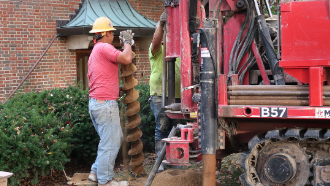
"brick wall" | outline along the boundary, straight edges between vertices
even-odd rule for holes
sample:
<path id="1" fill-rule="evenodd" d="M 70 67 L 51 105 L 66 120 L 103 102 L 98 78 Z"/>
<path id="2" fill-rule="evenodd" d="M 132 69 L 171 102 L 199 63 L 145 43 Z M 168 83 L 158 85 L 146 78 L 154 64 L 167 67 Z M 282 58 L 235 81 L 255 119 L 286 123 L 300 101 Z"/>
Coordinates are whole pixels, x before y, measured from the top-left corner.
<path id="1" fill-rule="evenodd" d="M 40 55 L 54 36 L 56 35 L 56 20 L 69 19 L 69 15 L 75 13 L 75 9 L 79 7 L 80 0 L 9 0 L 0 0 L 0 101 L 5 100 L 5 95 L 8 96 L 14 90 L 38 59 Z M 28 78 L 28 82 L 24 87 L 23 91 L 30 91 L 35 88 L 36 92 L 45 89 L 51 89 L 55 87 L 65 87 L 67 86 L 63 79 L 70 84 L 74 84 L 76 76 L 76 52 L 67 50 L 65 37 L 58 37 L 38 65 Z M 157 22 L 161 14 L 164 10 L 164 0 L 129 0 L 133 8 L 146 17 Z M 142 74 L 148 79 L 148 72 L 150 72 L 150 67 L 148 57 L 148 51 L 140 49 L 137 41 L 135 49 L 137 56 L 135 61 L 139 70 L 136 74 L 136 78 L 142 78 Z"/>
<path id="2" fill-rule="evenodd" d="M 144 16 L 156 22 L 158 22 L 161 15 L 165 9 L 164 5 L 165 1 L 163 0 L 153 0 L 149 1 L 145 0 L 129 0 L 130 3 L 134 9 Z M 138 79 L 148 83 L 149 82 L 150 72 L 150 64 L 148 56 L 148 50 L 144 50 L 139 47 L 138 42 L 135 49 L 136 55 L 136 65 L 138 69 L 134 76 Z"/>
<path id="3" fill-rule="evenodd" d="M 68 19 L 69 14 L 74 13 L 75 8 L 78 8 L 80 0 L 25 0 L 23 1 L 15 0 L 9 1 L 0 1 L 0 91 L 0 100 L 5 100 L 4 94 L 8 96 L 21 81 L 37 60 L 42 52 L 50 41 L 56 34 L 56 19 Z M 69 52 L 66 48 L 65 38 L 57 38 L 42 60 L 28 78 L 29 82 L 24 87 L 23 91 L 31 91 L 35 86 L 37 91 L 44 89 L 50 89 L 54 87 L 65 87 L 66 85 L 60 78 L 65 79 L 68 83 L 72 84 L 76 78 L 75 52 Z"/>

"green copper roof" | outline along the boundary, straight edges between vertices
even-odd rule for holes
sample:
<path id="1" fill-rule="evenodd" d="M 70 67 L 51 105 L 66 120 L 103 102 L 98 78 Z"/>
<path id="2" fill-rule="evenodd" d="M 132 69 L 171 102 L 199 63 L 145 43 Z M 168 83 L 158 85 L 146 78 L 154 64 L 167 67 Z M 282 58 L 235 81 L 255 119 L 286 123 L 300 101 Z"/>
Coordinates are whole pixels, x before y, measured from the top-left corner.
<path id="1" fill-rule="evenodd" d="M 71 35 L 88 34 L 88 31 L 92 29 L 92 25 L 97 18 L 102 17 L 108 17 L 112 22 L 115 28 L 119 30 L 130 29 L 137 31 L 140 36 L 152 35 L 154 31 L 156 23 L 153 21 L 143 16 L 136 11 L 134 9 L 127 0 L 84 0 L 80 9 L 78 13 L 74 17 L 71 21 L 64 25 L 59 22 L 61 24 L 57 24 L 57 30 L 62 36 L 67 35 Z"/>

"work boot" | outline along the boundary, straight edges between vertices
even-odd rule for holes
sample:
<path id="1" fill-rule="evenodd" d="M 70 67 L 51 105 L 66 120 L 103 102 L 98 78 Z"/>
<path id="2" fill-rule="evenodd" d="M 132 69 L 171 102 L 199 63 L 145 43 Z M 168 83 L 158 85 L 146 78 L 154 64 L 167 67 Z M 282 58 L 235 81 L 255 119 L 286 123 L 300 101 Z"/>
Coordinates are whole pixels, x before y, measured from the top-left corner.
<path id="1" fill-rule="evenodd" d="M 155 143 L 155 152 L 158 158 L 160 155 L 160 153 L 164 145 L 164 141 L 163 143 L 161 140 L 156 140 Z M 163 171 L 164 171 L 164 167 L 163 163 L 161 163 L 158 169 L 157 173 L 159 173 Z"/>
<path id="2" fill-rule="evenodd" d="M 99 182 L 98 186 L 128 186 L 129 185 L 128 181 L 119 181 L 119 182 L 115 180 L 113 180 L 109 181 L 109 182 L 105 184 L 100 184 Z"/>
<path id="3" fill-rule="evenodd" d="M 97 180 L 97 175 L 96 174 L 91 172 L 88 178 L 88 180 L 95 182 L 99 182 Z"/>

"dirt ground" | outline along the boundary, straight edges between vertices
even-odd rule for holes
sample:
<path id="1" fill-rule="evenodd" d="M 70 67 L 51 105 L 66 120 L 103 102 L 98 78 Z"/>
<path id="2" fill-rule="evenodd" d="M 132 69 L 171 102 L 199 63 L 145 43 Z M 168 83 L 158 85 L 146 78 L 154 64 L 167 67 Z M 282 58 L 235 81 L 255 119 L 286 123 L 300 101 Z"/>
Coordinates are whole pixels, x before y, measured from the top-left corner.
<path id="1" fill-rule="evenodd" d="M 168 167 L 165 171 L 157 174 L 153 181 L 151 186 L 202 186 L 202 163 L 198 163 L 190 166 L 186 166 L 182 167 L 176 169 Z M 239 160 L 239 154 L 234 154 L 222 160 L 222 168 L 216 172 L 216 178 L 217 186 L 239 186 L 240 184 L 238 176 L 243 173 L 241 169 L 238 164 Z M 122 164 L 116 165 L 115 170 L 116 174 L 115 179 L 119 181 L 124 180 L 129 181 L 130 186 L 144 186 L 153 167 L 156 158 L 155 154 L 151 153 L 146 153 L 144 162 L 145 174 L 138 177 L 134 177 L 129 170 L 125 169 Z M 43 176 L 39 176 L 39 183 L 35 186 L 67 186 L 67 180 L 63 172 L 64 171 L 53 171 L 50 175 Z M 70 162 L 65 165 L 65 171 L 68 177 L 72 177 L 74 173 L 88 173 L 90 170 L 90 165 L 78 164 Z M 21 185 L 28 186 L 34 186 L 31 182 L 32 176 L 21 180 Z"/>

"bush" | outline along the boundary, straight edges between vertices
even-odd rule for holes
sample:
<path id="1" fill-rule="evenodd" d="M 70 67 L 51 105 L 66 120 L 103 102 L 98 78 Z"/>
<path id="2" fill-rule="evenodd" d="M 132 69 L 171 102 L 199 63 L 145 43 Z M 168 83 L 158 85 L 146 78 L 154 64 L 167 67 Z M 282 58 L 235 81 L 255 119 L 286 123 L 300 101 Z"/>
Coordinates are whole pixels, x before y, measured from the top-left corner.
<path id="1" fill-rule="evenodd" d="M 45 106 L 44 100 L 50 96 L 49 91 L 44 91 L 37 93 L 19 94 L 7 102 L 6 105 L 1 105 L 0 120 L 1 120 L 0 133 L 0 148 L 2 151 L 0 155 L 0 170 L 2 170 L 15 173 L 9 180 L 9 185 L 18 185 L 21 178 L 29 176 L 28 171 L 31 170 L 34 172 L 34 178 L 31 182 L 35 184 L 38 183 L 38 174 L 44 175 L 49 173 L 51 169 L 59 170 L 64 169 L 63 165 L 70 160 L 67 158 L 71 151 L 71 128 L 67 125 L 62 127 L 59 120 L 52 107 Z"/>
<path id="2" fill-rule="evenodd" d="M 96 158 L 99 139 L 89 115 L 88 108 L 88 103 L 89 99 L 88 90 L 83 90 L 78 86 L 70 86 L 65 89 L 57 88 L 50 90 L 45 90 L 40 92 L 18 93 L 4 105 L 0 103 L 0 149 L 2 149 L 0 156 L 0 170 L 1 170 L 15 173 L 9 180 L 9 185 L 17 185 L 21 178 L 28 177 L 29 169 L 35 174 L 32 183 L 36 184 L 38 181 L 38 175 L 44 175 L 49 173 L 51 169 L 62 170 L 66 162 L 70 161 L 69 157 L 87 163 L 92 163 Z M 142 140 L 144 144 L 144 151 L 153 151 L 154 147 L 154 137 L 155 123 L 153 114 L 148 101 L 150 89 L 147 84 L 140 84 L 135 88 L 139 91 L 140 95 L 138 100 L 141 104 L 140 114 L 142 121 L 141 125 L 139 126 L 143 133 Z M 119 106 L 121 106 L 123 99 L 120 99 Z"/>
<path id="3" fill-rule="evenodd" d="M 88 109 L 89 97 L 88 90 L 83 90 L 78 86 L 70 86 L 64 90 L 60 89 L 55 89 L 51 90 L 52 97 L 47 100 L 47 102 L 55 111 L 62 124 L 69 125 L 72 130 L 72 152 L 71 156 L 77 161 L 85 162 L 90 163 L 94 162 L 97 155 L 97 150 L 99 139 L 99 137 L 94 127 L 90 117 Z"/>

